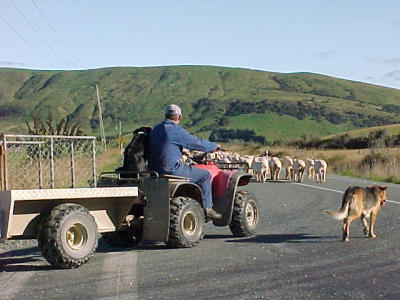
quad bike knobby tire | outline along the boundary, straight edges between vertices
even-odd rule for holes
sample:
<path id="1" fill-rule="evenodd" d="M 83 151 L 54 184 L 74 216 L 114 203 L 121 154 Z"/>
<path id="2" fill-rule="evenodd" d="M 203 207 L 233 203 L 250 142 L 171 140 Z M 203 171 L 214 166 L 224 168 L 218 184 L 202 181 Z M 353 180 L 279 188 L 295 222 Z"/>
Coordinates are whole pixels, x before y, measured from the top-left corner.
<path id="1" fill-rule="evenodd" d="M 255 195 L 249 192 L 245 191 L 239 191 L 235 194 L 234 205 L 232 215 L 232 219 L 229 226 L 231 231 L 235 237 L 247 237 L 255 235 L 259 217 L 259 213 L 257 205 L 257 201 Z"/>
<path id="2" fill-rule="evenodd" d="M 88 210 L 80 205 L 68 203 L 59 205 L 52 209 L 49 215 L 43 219 L 39 227 L 38 243 L 43 255 L 50 264 L 57 267 L 66 268 L 74 268 L 86 263 L 97 247 L 98 239 L 99 235 L 97 225 L 93 217 Z"/>
<path id="3" fill-rule="evenodd" d="M 197 201 L 188 197 L 176 197 L 171 200 L 170 207 L 170 221 L 169 236 L 167 244 L 168 246 L 177 247 L 183 247 L 188 248 L 197 245 L 204 235 L 203 226 L 204 228 L 205 217 L 203 209 Z"/>

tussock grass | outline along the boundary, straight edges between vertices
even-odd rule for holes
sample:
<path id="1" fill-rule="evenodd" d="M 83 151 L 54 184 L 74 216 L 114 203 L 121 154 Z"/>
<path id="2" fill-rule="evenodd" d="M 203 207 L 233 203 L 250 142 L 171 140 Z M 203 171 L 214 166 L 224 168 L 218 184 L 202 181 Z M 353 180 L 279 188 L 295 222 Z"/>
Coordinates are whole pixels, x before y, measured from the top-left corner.
<path id="1" fill-rule="evenodd" d="M 97 171 L 99 175 L 102 172 L 109 172 L 114 171 L 117 167 L 122 166 L 123 160 L 123 154 L 121 154 L 119 147 L 109 147 L 104 151 L 99 154 L 97 158 Z"/>

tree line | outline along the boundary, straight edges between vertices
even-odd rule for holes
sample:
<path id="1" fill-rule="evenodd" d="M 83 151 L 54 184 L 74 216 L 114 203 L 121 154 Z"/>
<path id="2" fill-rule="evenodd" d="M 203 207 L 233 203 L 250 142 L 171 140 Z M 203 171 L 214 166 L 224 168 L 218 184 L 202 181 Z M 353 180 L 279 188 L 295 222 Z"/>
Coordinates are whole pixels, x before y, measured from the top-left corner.
<path id="1" fill-rule="evenodd" d="M 254 131 L 255 130 L 250 130 L 246 129 L 242 130 L 238 129 L 213 129 L 210 135 L 210 141 L 215 142 L 231 142 L 237 140 L 245 142 L 252 142 L 259 143 L 265 145 L 270 144 L 264 136 L 256 135 Z"/>
<path id="2" fill-rule="evenodd" d="M 359 112 L 347 111 L 340 113 L 330 110 L 326 107 L 313 103 L 304 103 L 300 101 L 294 102 L 271 101 L 265 100 L 258 102 L 246 102 L 237 100 L 230 103 L 225 115 L 228 116 L 235 116 L 243 114 L 272 112 L 281 115 L 289 115 L 298 119 L 302 120 L 309 117 L 319 122 L 325 119 L 334 124 L 339 124 L 349 122 L 358 127 L 368 127 L 388 125 L 397 123 L 396 120 L 376 115 L 363 114 Z M 396 109 L 392 106 L 386 106 L 385 110 Z"/>

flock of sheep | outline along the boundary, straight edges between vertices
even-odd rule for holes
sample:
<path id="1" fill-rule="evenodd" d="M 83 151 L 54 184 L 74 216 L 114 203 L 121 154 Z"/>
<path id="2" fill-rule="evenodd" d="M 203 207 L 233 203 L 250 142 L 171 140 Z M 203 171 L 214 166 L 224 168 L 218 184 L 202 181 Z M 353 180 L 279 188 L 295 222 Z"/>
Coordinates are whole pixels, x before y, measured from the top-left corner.
<path id="1" fill-rule="evenodd" d="M 287 180 L 301 182 L 306 172 L 308 180 L 316 180 L 316 182 L 322 183 L 326 181 L 326 175 L 327 165 L 326 161 L 319 159 L 307 158 L 304 160 L 287 156 L 280 159 L 276 157 L 261 156 L 263 157 L 254 157 L 249 170 L 255 177 L 257 181 L 261 181 L 265 182 L 269 174 L 271 180 L 279 180 L 281 171 L 285 170 L 285 179 Z"/>
<path id="2" fill-rule="evenodd" d="M 293 181 L 301 182 L 306 172 L 307 174 L 308 180 L 316 180 L 316 182 L 322 183 L 326 181 L 327 162 L 321 159 L 307 158 L 304 160 L 287 156 L 280 159 L 277 157 L 268 155 L 268 150 L 266 150 L 262 156 L 246 155 L 224 151 L 219 151 L 207 154 L 207 160 L 213 161 L 218 164 L 240 164 L 247 165 L 248 172 L 252 174 L 258 182 L 265 182 L 269 176 L 270 179 L 275 181 L 280 179 L 280 174 L 283 169 L 285 170 L 285 179 Z"/>

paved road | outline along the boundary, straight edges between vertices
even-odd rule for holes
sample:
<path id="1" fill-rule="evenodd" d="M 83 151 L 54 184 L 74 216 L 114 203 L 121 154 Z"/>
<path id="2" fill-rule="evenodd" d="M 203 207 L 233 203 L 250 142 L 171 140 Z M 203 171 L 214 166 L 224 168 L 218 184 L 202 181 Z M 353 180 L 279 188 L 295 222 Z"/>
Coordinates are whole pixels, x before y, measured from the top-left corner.
<path id="1" fill-rule="evenodd" d="M 325 184 L 310 183 L 306 180 L 303 184 L 285 183 L 252 183 L 248 188 L 256 194 L 259 200 L 262 219 L 257 237 L 237 239 L 232 237 L 228 228 L 217 228 L 207 224 L 205 238 L 199 246 L 191 249 L 167 249 L 159 245 L 150 245 L 127 251 L 120 249 L 110 249 L 101 243 L 97 253 L 88 263 L 77 269 L 69 270 L 53 270 L 42 258 L 36 248 L 8 250 L 0 255 L 0 299 L 203 299 L 396 299 L 400 298 L 400 185 L 389 185 L 387 203 L 379 213 L 376 228 L 377 239 L 365 239 L 360 222 L 353 222 L 351 229 L 350 243 L 341 242 L 341 224 L 322 211 L 326 209 L 339 210 L 342 192 L 350 185 L 368 185 L 372 182 L 331 175 Z"/>

